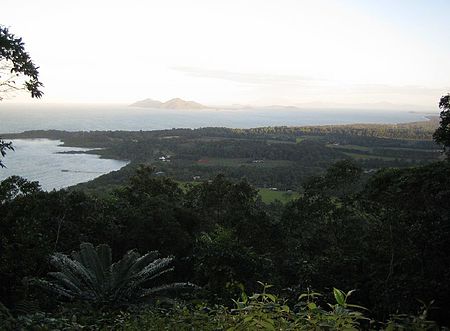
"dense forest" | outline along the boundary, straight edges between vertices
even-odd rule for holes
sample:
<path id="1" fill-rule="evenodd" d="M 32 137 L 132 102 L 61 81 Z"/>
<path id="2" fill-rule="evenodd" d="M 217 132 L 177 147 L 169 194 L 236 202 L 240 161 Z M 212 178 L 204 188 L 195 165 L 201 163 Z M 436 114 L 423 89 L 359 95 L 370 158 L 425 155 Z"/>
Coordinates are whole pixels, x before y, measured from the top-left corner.
<path id="1" fill-rule="evenodd" d="M 444 146 L 449 146 L 448 131 L 442 129 L 449 109 L 448 102 L 442 106 L 441 127 L 432 133 L 429 125 L 400 126 L 400 131 L 386 126 L 359 126 L 304 128 L 268 128 L 244 130 L 208 128 L 195 130 L 179 129 L 149 132 L 85 132 L 35 131 L 7 137 L 44 137 L 61 139 L 66 145 L 104 148 L 93 152 L 132 161 L 123 170 L 73 188 L 47 192 L 41 190 L 38 183 L 12 176 L 0 183 L 0 328 L 26 330 L 326 330 L 437 330 L 450 323 L 449 255 L 450 237 L 450 164 L 431 137 Z M 300 192 L 287 202 L 263 202 L 257 188 L 275 185 Z"/>

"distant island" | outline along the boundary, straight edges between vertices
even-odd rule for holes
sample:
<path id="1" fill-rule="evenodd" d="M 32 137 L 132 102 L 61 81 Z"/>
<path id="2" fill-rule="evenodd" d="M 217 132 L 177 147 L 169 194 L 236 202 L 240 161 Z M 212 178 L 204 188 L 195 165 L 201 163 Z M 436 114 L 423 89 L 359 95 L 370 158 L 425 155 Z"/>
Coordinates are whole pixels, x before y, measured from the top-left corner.
<path id="1" fill-rule="evenodd" d="M 164 102 L 159 101 L 151 99 L 146 99 L 138 101 L 129 106 L 136 107 L 150 108 L 159 109 L 204 109 L 211 108 L 196 102 L 192 101 L 187 101 L 179 98 L 175 98 Z"/>
<path id="2" fill-rule="evenodd" d="M 423 113 L 436 115 L 436 114 L 428 109 L 417 106 L 405 104 L 395 104 L 383 102 L 375 103 L 345 104 L 334 103 L 334 104 L 316 102 L 291 105 L 274 104 L 270 105 L 261 105 L 241 104 L 235 103 L 231 105 L 220 105 L 208 106 L 192 101 L 187 101 L 180 98 L 174 98 L 165 102 L 148 98 L 130 104 L 131 107 L 137 107 L 157 109 L 176 109 L 180 110 L 199 109 L 232 110 L 250 110 L 255 109 L 278 110 L 299 110 L 299 111 L 307 109 L 346 109 L 369 110 L 407 110 L 412 113 Z"/>

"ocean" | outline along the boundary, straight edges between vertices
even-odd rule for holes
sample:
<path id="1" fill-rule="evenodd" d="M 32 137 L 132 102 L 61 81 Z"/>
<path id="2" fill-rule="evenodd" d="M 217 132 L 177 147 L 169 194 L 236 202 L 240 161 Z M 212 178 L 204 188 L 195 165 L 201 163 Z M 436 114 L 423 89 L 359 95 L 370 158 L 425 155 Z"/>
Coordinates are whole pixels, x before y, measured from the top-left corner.
<path id="1" fill-rule="evenodd" d="M 345 124 L 360 123 L 404 123 L 424 120 L 424 114 L 395 110 L 366 110 L 344 109 L 291 109 L 272 107 L 274 108 L 257 108 L 230 110 L 183 110 L 151 109 L 114 105 L 74 105 L 22 104 L 0 103 L 0 133 L 12 133 L 38 129 L 53 129 L 73 131 L 108 130 L 153 130 L 177 128 L 221 127 L 240 128 L 249 128 L 265 126 L 291 126 Z"/>

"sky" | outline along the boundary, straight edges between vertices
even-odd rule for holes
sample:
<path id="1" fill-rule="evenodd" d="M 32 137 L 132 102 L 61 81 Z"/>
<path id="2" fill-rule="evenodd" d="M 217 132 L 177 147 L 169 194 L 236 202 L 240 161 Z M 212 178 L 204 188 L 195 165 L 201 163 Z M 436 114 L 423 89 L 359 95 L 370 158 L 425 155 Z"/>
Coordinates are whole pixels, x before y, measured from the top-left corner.
<path id="1" fill-rule="evenodd" d="M 375 104 L 384 107 L 407 105 L 434 110 L 440 97 L 450 91 L 450 0 L 232 0 L 120 0 L 81 0 L 75 1 L 41 0 L 2 0 L 0 24 L 9 27 L 11 32 L 23 38 L 27 50 L 40 69 L 41 81 L 45 84 L 43 102 L 92 103 L 128 103 L 147 98 L 164 101 L 176 97 L 211 105 L 247 104 L 256 105 L 350 105 Z M 32 102 L 24 94 L 5 102 Z"/>

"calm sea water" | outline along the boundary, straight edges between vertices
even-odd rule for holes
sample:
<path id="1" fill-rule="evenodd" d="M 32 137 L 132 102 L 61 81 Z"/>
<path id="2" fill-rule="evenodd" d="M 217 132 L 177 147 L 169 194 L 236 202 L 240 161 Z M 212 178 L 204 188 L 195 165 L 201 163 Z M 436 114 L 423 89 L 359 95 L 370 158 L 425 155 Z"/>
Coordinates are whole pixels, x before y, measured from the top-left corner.
<path id="1" fill-rule="evenodd" d="M 27 105 L 0 103 L 0 133 L 13 133 L 38 129 L 54 129 L 71 131 L 112 130 L 149 130 L 179 128 L 193 128 L 215 126 L 237 128 L 246 128 L 266 126 L 281 126 L 320 125 L 362 123 L 403 123 L 423 120 L 425 115 L 403 111 L 392 111 L 329 109 L 297 109 L 271 108 L 236 110 L 168 110 L 148 109 L 114 105 L 108 106 L 31 104 Z M 57 152 L 72 150 L 80 151 L 84 149 L 59 147 L 60 141 L 41 139 L 14 140 L 16 152 L 9 152 L 4 161 L 9 169 L 0 169 L 0 180 L 12 175 L 19 175 L 28 179 L 39 181 L 45 190 L 57 189 L 88 181 L 102 174 L 119 169 L 127 163 L 125 161 L 107 160 L 91 154 L 58 154 Z"/>
<path id="2" fill-rule="evenodd" d="M 100 159 L 98 155 L 86 154 L 60 154 L 57 152 L 70 151 L 87 151 L 83 148 L 63 147 L 59 146 L 62 141 L 43 139 L 18 139 L 13 141 L 15 152 L 10 151 L 4 159 L 7 168 L 0 169 L 0 181 L 12 175 L 18 175 L 33 181 L 39 181 L 44 190 L 58 189 L 91 180 L 103 174 L 119 169 L 128 163 L 127 162 L 107 159 Z"/>
<path id="3" fill-rule="evenodd" d="M 37 129 L 55 129 L 72 131 L 89 130 L 150 130 L 180 128 L 193 128 L 213 126 L 237 128 L 246 128 L 266 126 L 283 126 L 318 125 L 364 123 L 397 123 L 419 121 L 424 119 L 424 115 L 405 111 L 325 109 L 286 109 L 268 108 L 237 110 L 172 110 L 150 109 L 113 105 L 109 106 L 101 105 L 90 106 L 86 105 L 51 105 L 37 104 L 23 105 L 0 103 L 0 133 L 11 133 Z"/>

